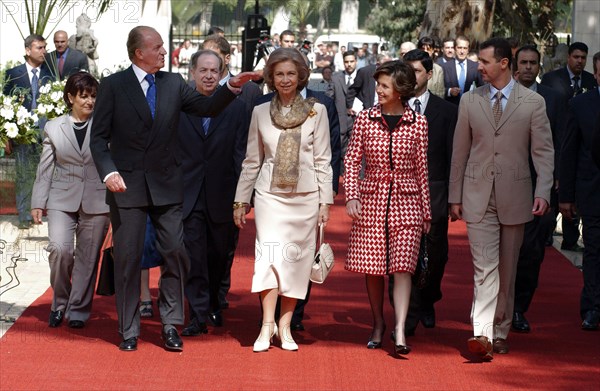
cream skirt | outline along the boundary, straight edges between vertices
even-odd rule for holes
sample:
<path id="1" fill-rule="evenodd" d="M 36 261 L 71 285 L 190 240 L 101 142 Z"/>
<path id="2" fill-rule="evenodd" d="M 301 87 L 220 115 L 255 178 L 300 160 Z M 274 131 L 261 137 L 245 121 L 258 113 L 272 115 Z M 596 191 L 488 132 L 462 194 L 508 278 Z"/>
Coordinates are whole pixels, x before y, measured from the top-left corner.
<path id="1" fill-rule="evenodd" d="M 277 288 L 280 295 L 292 298 L 304 299 L 307 291 L 312 263 L 315 254 L 319 201 L 318 192 L 302 193 L 274 193 L 256 190 L 254 200 L 256 229 L 257 233 L 255 248 L 255 264 L 252 285 L 252 292 L 258 292 Z"/>

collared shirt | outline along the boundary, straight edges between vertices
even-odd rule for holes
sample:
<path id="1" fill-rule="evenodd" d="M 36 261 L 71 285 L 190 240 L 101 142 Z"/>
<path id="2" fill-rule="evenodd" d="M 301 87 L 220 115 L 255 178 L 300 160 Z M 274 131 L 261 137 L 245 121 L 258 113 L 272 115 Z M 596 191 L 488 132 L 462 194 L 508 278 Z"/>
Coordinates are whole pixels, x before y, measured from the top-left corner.
<path id="1" fill-rule="evenodd" d="M 503 110 L 505 109 L 508 99 L 513 88 L 515 84 L 515 81 L 512 77 L 510 81 L 502 90 L 503 98 L 501 103 L 502 105 Z M 496 94 L 499 90 L 492 85 L 490 83 L 490 96 L 489 96 L 492 108 L 496 98 Z"/>
<path id="2" fill-rule="evenodd" d="M 461 78 L 460 77 L 461 69 L 462 71 L 461 63 L 458 59 L 455 59 L 455 64 L 457 79 Z M 466 81 L 467 67 L 467 59 L 465 58 L 462 62 L 463 64 L 464 62 L 465 79 Z"/>
<path id="3" fill-rule="evenodd" d="M 228 74 L 219 81 L 219 85 L 222 86 L 226 83 L 228 82 L 228 81 L 232 76 L 233 75 L 229 72 L 226 73 Z"/>
<path id="4" fill-rule="evenodd" d="M 144 94 L 145 96 L 149 87 L 149 84 L 147 80 L 145 80 L 145 77 L 148 73 L 143 70 L 136 65 L 132 63 L 132 68 L 140 84 Z"/>
<path id="5" fill-rule="evenodd" d="M 40 75 L 41 69 L 41 67 L 34 68 L 34 67 L 27 62 L 25 62 L 26 67 L 28 75 L 28 76 L 30 83 L 31 86 L 32 82 L 33 74 L 32 70 L 35 69 L 37 69 L 37 75 L 38 79 L 41 79 L 41 73 Z"/>
<path id="6" fill-rule="evenodd" d="M 426 90 L 423 94 L 417 97 L 413 97 L 409 99 L 408 103 L 411 108 L 412 109 L 416 111 L 415 104 L 415 100 L 418 99 L 421 105 L 421 114 L 424 114 L 426 109 L 430 94 L 429 90 Z"/>
<path id="7" fill-rule="evenodd" d="M 62 54 L 58 52 L 56 52 L 56 55 L 57 61 L 62 57 L 63 57 L 65 61 L 69 51 L 69 50 L 68 46 L 67 48 Z"/>
<path id="8" fill-rule="evenodd" d="M 345 80 L 344 78 L 344 80 L 347 85 L 348 83 L 348 79 L 350 76 L 352 83 L 354 82 L 356 78 L 357 71 L 356 68 L 352 74 L 347 74 L 345 70 L 344 73 Z"/>

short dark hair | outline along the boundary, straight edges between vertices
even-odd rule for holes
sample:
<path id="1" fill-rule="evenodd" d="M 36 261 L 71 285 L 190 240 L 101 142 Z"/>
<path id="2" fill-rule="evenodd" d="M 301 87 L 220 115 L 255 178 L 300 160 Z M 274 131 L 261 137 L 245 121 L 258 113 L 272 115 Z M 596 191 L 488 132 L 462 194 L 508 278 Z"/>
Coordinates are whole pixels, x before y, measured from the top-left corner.
<path id="1" fill-rule="evenodd" d="M 538 59 L 538 63 L 540 63 L 541 57 L 541 55 L 539 51 L 535 45 L 529 44 L 521 47 L 516 51 L 515 56 L 515 63 L 518 63 L 519 54 L 524 51 L 535 52 L 537 55 Z"/>
<path id="2" fill-rule="evenodd" d="M 295 66 L 298 72 L 298 91 L 300 91 L 307 85 L 310 74 L 310 71 L 303 55 L 296 48 L 278 48 L 270 54 L 269 58 L 263 71 L 263 77 L 266 84 L 271 90 L 275 90 L 273 74 L 274 69 L 277 64 L 287 61 L 291 61 Z"/>
<path id="3" fill-rule="evenodd" d="M 88 72 L 80 71 L 69 76 L 64 87 L 63 98 L 68 108 L 72 108 L 72 104 L 69 99 L 68 95 L 76 96 L 80 93 L 85 92 L 92 94 L 96 93 L 99 85 L 98 81 Z"/>
<path id="4" fill-rule="evenodd" d="M 455 43 L 455 39 L 450 37 L 447 37 L 442 40 L 442 47 L 444 43 L 448 42 L 452 42 L 453 44 Z"/>
<path id="5" fill-rule="evenodd" d="M 378 66 L 373 76 L 376 81 L 381 75 L 387 75 L 392 77 L 394 89 L 399 93 L 403 102 L 407 101 L 415 94 L 416 78 L 413 67 L 405 62 L 400 60 L 392 60 L 384 63 Z"/>
<path id="6" fill-rule="evenodd" d="M 417 46 L 418 49 L 422 49 L 424 45 L 428 45 L 429 46 L 433 49 L 436 47 L 434 39 L 428 36 L 423 36 L 425 37 L 421 37 L 418 41 Z"/>
<path id="7" fill-rule="evenodd" d="M 227 39 L 219 35 L 214 34 L 212 35 L 207 36 L 203 42 L 202 47 L 205 48 L 205 44 L 212 42 L 217 46 L 221 54 L 226 55 L 230 55 L 231 53 L 231 46 Z"/>
<path id="8" fill-rule="evenodd" d="M 190 61 L 191 69 L 195 69 L 197 65 L 197 62 L 200 56 L 207 54 L 213 55 L 214 56 L 218 59 L 219 63 L 219 70 L 222 71 L 223 69 L 223 61 L 221 57 L 216 53 L 212 50 L 202 49 L 192 54 Z"/>
<path id="9" fill-rule="evenodd" d="M 212 26 L 208 31 L 208 34 L 206 35 L 224 34 L 224 30 L 221 28 L 216 26 Z"/>
<path id="10" fill-rule="evenodd" d="M 36 41 L 45 42 L 45 38 L 42 36 L 38 34 L 32 34 L 25 38 L 24 43 L 24 47 L 27 48 L 31 48 L 31 45 Z"/>
<path id="11" fill-rule="evenodd" d="M 296 37 L 296 34 L 292 31 L 287 29 L 283 31 L 279 34 L 280 36 L 281 37 L 285 35 L 288 35 Z"/>
<path id="12" fill-rule="evenodd" d="M 512 60 L 512 54 L 511 47 L 507 39 L 497 37 L 493 37 L 483 42 L 480 46 L 480 51 L 487 48 L 494 47 L 494 57 L 499 63 L 505 57 L 508 61 L 508 67 L 511 68 Z"/>
<path id="13" fill-rule="evenodd" d="M 356 58 L 356 53 L 353 51 L 347 51 L 343 53 L 343 58 L 350 56 L 352 56 Z"/>
<path id="14" fill-rule="evenodd" d="M 587 54 L 589 51 L 588 47 L 585 43 L 581 42 L 575 42 L 571 44 L 568 49 L 568 54 L 571 55 L 573 51 L 578 50 L 585 52 Z"/>
<path id="15" fill-rule="evenodd" d="M 432 71 L 433 67 L 433 61 L 429 53 L 423 50 L 419 49 L 415 49 L 408 52 L 404 55 L 403 60 L 407 62 L 420 61 L 427 73 L 428 72 Z"/>
<path id="16" fill-rule="evenodd" d="M 456 41 L 461 40 L 461 41 L 465 41 L 469 43 L 469 47 L 471 42 L 469 38 L 464 35 L 458 35 L 454 40 L 456 46 Z"/>

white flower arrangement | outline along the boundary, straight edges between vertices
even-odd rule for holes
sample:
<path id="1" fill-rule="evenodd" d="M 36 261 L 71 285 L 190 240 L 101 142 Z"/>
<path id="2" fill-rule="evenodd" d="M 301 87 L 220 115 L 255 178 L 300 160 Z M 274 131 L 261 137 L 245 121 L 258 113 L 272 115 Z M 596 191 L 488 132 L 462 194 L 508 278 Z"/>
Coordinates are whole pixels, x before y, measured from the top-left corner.
<path id="1" fill-rule="evenodd" d="M 36 112 L 39 116 L 43 116 L 50 120 L 62 115 L 68 111 L 68 108 L 63 98 L 63 94 L 66 81 L 55 81 L 51 83 L 47 83 L 40 87 L 39 92 L 39 96 L 37 99 L 37 105 Z"/>
<path id="2" fill-rule="evenodd" d="M 17 144 L 29 144 L 37 142 L 37 128 L 38 116 L 29 112 L 26 108 L 22 106 L 21 97 L 0 94 L 0 147 L 4 147 L 8 144 L 9 140 Z"/>

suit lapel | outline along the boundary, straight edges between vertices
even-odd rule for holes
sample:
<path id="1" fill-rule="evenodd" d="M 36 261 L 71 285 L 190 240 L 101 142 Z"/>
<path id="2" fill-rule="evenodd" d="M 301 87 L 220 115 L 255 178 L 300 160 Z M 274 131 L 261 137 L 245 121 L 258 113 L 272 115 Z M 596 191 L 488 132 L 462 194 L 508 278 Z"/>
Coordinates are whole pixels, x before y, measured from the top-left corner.
<path id="1" fill-rule="evenodd" d="M 73 149 L 77 153 L 81 154 L 81 151 L 75 135 L 75 133 L 71 126 L 69 118 L 67 113 L 63 118 L 60 125 L 61 130 L 71 145 Z M 88 129 L 90 128 L 88 125 Z"/>
<path id="2" fill-rule="evenodd" d="M 488 83 L 482 88 L 478 89 L 474 92 L 473 96 L 479 99 L 480 106 L 484 114 L 490 123 L 493 129 L 497 129 L 493 115 L 491 107 L 490 96 L 490 87 Z"/>
<path id="3" fill-rule="evenodd" d="M 90 135 L 91 129 L 92 127 L 93 119 L 90 119 L 90 120 L 87 127 L 86 133 L 83 144 L 81 150 L 81 155 L 83 156 L 89 153 Z"/>
<path id="4" fill-rule="evenodd" d="M 430 90 L 430 96 L 424 114 L 426 116 L 428 123 L 432 123 L 435 119 L 440 113 L 438 101 L 434 98 L 433 99 L 433 95 Z"/>
<path id="5" fill-rule="evenodd" d="M 523 95 L 525 91 L 519 84 L 515 82 L 512 90 L 509 97 L 507 99 L 507 103 L 503 111 L 499 122 L 497 128 L 500 128 L 511 116 L 517 108 L 523 101 Z"/>
<path id="6" fill-rule="evenodd" d="M 146 126 L 151 129 L 153 120 L 151 114 L 146 98 L 138 80 L 131 66 L 125 73 L 122 88 L 124 92 L 129 98 L 134 108 Z M 158 96 L 157 98 L 157 108 L 158 106 Z"/>

